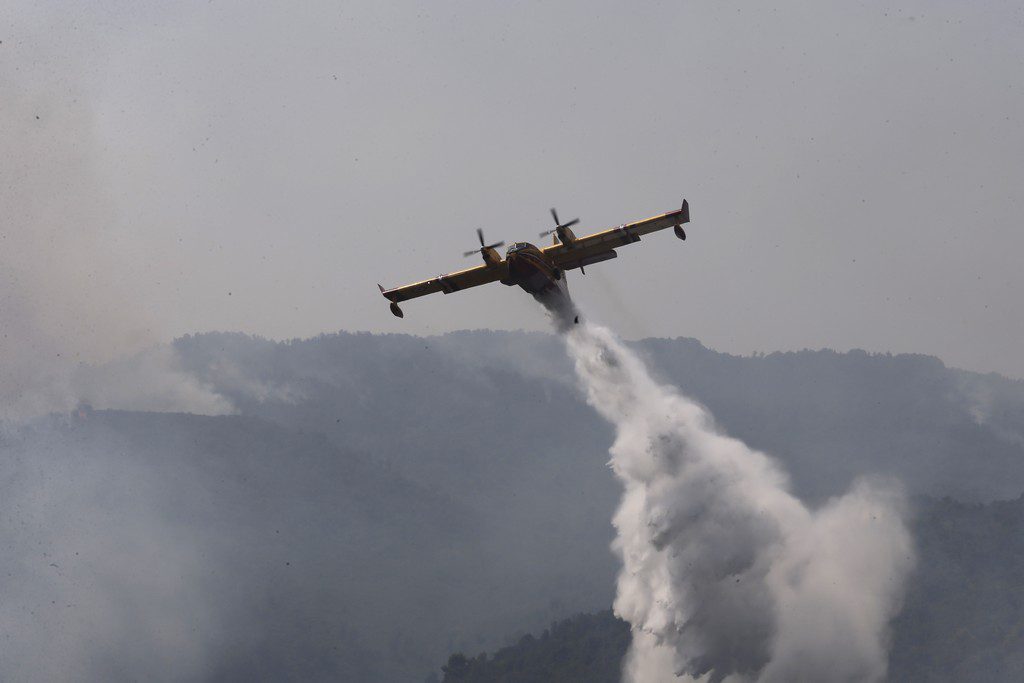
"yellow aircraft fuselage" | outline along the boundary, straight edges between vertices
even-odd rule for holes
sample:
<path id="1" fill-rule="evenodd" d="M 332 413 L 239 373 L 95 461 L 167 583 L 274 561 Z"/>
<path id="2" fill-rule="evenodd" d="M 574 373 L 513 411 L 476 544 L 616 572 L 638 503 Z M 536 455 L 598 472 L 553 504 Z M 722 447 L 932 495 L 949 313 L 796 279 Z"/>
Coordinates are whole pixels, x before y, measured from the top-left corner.
<path id="1" fill-rule="evenodd" d="M 520 286 L 524 290 L 535 296 L 544 296 L 559 290 L 563 293 L 567 293 L 563 271 L 554 264 L 533 244 L 521 242 L 510 245 L 506 253 L 507 276 L 500 280 L 503 284 Z"/>

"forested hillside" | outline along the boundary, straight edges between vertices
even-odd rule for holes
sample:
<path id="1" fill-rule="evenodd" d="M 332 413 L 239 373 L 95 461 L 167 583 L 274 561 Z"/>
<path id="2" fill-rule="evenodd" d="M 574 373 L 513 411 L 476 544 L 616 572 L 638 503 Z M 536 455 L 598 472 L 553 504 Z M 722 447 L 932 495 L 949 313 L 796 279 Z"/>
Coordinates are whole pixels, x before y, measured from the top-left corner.
<path id="1" fill-rule="evenodd" d="M 890 662 L 891 681 L 1018 681 L 1024 678 L 1024 534 L 1024 497 L 1013 501 L 967 505 L 950 500 L 918 500 L 918 514 L 913 528 L 921 556 L 909 587 L 903 611 L 894 624 Z M 629 627 L 608 610 L 557 622 L 536 636 L 528 635 L 492 654 L 452 654 L 443 668 L 443 683 L 583 683 L 589 681 L 617 682 L 629 641 Z"/>
<path id="2" fill-rule="evenodd" d="M 525 464 L 558 468 L 565 463 L 578 475 L 581 461 L 601 463 L 611 432 L 582 401 L 560 341 L 552 335 L 496 332 L 461 332 L 430 338 L 345 333 L 277 344 L 240 335 L 211 334 L 181 339 L 175 344 L 186 366 L 235 403 L 239 410 L 304 430 L 315 430 L 348 445 L 365 448 L 375 459 L 465 496 L 469 477 L 511 474 L 511 483 L 536 472 Z M 846 490 L 853 476 L 886 473 L 900 477 L 912 493 L 979 501 L 1016 497 L 1024 488 L 1024 382 L 954 370 L 929 356 L 806 351 L 741 357 L 713 352 L 692 339 L 649 339 L 636 344 L 660 378 L 708 406 L 724 430 L 783 461 L 800 496 L 815 501 Z M 560 465 L 544 463 L 556 451 Z M 511 428 L 519 435 L 514 444 L 508 437 Z"/>
<path id="3" fill-rule="evenodd" d="M 514 644 L 499 650 L 490 657 L 486 652 L 471 657 L 460 653 L 453 654 L 442 668 L 444 683 L 619 683 L 621 676 L 621 663 L 629 644 L 630 634 L 628 625 L 613 616 L 610 610 L 591 614 L 582 614 L 554 623 L 537 636 L 525 635 Z"/>
<path id="4" fill-rule="evenodd" d="M 345 333 L 279 343 L 236 334 L 208 334 L 179 339 L 174 347 L 180 369 L 232 404 L 237 414 L 217 417 L 90 409 L 9 428 L 0 437 L 3 570 L 4 679 L 26 678 L 28 672 L 57 680 L 82 671 L 100 680 L 161 679 L 171 670 L 186 677 L 385 681 L 420 683 L 454 652 L 473 659 L 574 614 L 605 611 L 612 602 L 617 563 L 608 548 L 619 486 L 606 466 L 613 431 L 584 403 L 558 338 L 542 334 L 466 332 L 429 338 Z M 1013 680 L 1018 621 L 1022 524 L 1017 499 L 1024 487 L 1024 383 L 948 369 L 935 358 L 821 351 L 739 357 L 716 353 L 691 340 L 649 340 L 636 344 L 660 377 L 708 405 L 724 429 L 779 458 L 799 495 L 815 505 L 863 474 L 895 475 L 913 493 L 942 501 L 916 498 L 921 565 L 897 628 L 891 670 L 904 674 L 928 663 L 937 676 L 970 665 L 993 680 Z M 596 658 L 586 619 L 550 632 L 573 639 L 573 657 L 593 660 L 604 672 L 624 643 L 612 626 L 605 634 L 617 644 Z M 536 638 L 534 660 L 556 665 L 560 655 Z"/>

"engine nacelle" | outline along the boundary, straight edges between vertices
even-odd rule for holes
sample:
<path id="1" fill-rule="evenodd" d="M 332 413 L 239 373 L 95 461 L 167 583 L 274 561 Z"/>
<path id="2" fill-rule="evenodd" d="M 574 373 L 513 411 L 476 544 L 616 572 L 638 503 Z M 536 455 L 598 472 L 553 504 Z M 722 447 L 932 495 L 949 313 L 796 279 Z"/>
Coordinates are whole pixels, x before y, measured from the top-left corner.
<path id="1" fill-rule="evenodd" d="M 684 230 L 681 225 L 676 225 L 674 228 L 674 232 L 677 237 L 682 240 L 686 240 L 686 234 Z"/>
<path id="2" fill-rule="evenodd" d="M 480 250 L 484 263 L 489 267 L 495 267 L 503 260 L 494 247 L 484 247 Z"/>
<path id="3" fill-rule="evenodd" d="M 390 305 L 390 309 L 393 314 L 394 315 L 399 318 L 403 318 L 404 314 L 397 302 L 392 302 Z"/>

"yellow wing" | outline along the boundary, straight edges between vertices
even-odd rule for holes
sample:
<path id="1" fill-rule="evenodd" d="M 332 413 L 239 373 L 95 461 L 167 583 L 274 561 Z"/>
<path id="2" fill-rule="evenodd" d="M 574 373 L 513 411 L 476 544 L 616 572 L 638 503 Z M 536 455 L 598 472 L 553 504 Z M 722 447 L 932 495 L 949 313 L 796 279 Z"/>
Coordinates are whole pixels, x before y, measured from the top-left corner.
<path id="1" fill-rule="evenodd" d="M 689 222 L 689 212 L 688 203 L 684 200 L 682 207 L 678 210 L 575 239 L 570 244 L 558 244 L 544 248 L 543 253 L 556 265 L 567 270 L 615 257 L 614 248 L 639 241 L 642 235 L 671 227 L 678 227 Z M 685 240 L 685 234 L 680 227 L 676 234 Z"/>
<path id="2" fill-rule="evenodd" d="M 507 263 L 503 260 L 492 265 L 482 265 L 429 279 L 404 286 L 386 290 L 378 285 L 382 293 L 386 298 L 395 303 L 423 296 L 437 292 L 442 292 L 446 294 L 489 283 L 501 279 L 507 272 Z"/>

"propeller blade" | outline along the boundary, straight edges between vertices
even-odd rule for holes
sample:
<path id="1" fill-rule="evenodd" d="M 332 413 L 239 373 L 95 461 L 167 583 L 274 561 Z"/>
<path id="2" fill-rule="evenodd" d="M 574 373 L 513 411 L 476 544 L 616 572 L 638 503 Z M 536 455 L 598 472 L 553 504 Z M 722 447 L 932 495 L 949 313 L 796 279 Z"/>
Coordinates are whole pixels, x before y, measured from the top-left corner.
<path id="1" fill-rule="evenodd" d="M 475 249 L 471 251 L 464 252 L 463 257 L 469 257 L 478 253 L 483 254 L 488 249 L 494 249 L 505 245 L 505 241 L 500 241 L 489 245 L 485 243 L 483 232 L 479 227 L 476 231 L 481 246 L 479 249 Z"/>
<path id="2" fill-rule="evenodd" d="M 553 228 L 552 230 L 548 230 L 540 233 L 538 237 L 545 237 L 554 233 L 555 231 Z"/>
<path id="3" fill-rule="evenodd" d="M 579 223 L 579 218 L 572 219 L 564 224 L 560 222 L 557 212 L 555 208 L 551 208 L 550 211 L 553 218 L 555 222 L 556 229 L 560 227 L 570 227 L 578 223 Z M 554 231 L 550 231 L 539 235 L 542 237 Z"/>

